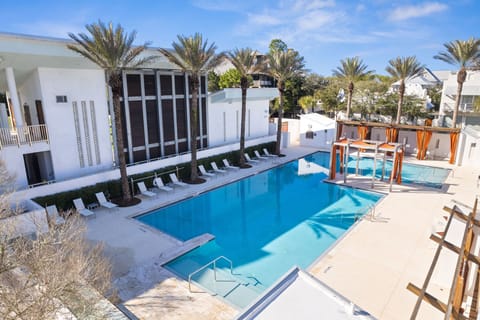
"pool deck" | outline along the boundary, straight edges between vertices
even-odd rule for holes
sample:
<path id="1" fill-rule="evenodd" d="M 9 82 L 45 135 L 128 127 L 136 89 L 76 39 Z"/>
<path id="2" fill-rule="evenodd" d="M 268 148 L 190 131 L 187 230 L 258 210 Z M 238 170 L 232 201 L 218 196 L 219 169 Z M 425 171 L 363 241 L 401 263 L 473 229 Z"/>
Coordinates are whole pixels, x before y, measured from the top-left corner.
<path id="1" fill-rule="evenodd" d="M 378 205 L 375 211 L 375 218 L 361 220 L 330 252 L 314 263 L 308 271 L 340 293 L 379 319 L 404 319 L 409 317 L 417 297 L 405 289 L 408 282 L 421 286 L 431 262 L 436 246 L 429 238 L 433 224 L 443 213 L 442 208 L 453 199 L 472 205 L 475 195 L 480 193 L 476 179 L 480 173 L 480 168 L 455 167 L 439 161 L 421 161 L 420 164 L 454 168 L 447 180 L 448 189 L 443 191 L 420 187 L 393 186 L 393 190 Z M 207 293 L 191 293 L 188 289 L 188 283 L 161 267 L 162 264 L 210 239 L 208 235 L 184 243 L 137 221 L 131 217 L 249 176 L 316 151 L 312 148 L 292 147 L 282 151 L 286 157 L 265 161 L 248 169 L 232 171 L 227 174 L 208 179 L 206 183 L 177 189 L 171 193 L 160 192 L 155 199 L 145 199 L 137 206 L 109 211 L 105 209 L 96 209 L 97 218 L 88 221 L 88 238 L 93 241 L 104 241 L 108 257 L 112 258 L 115 278 L 114 282 L 124 306 L 139 319 L 155 319 L 159 318 L 178 319 L 232 319 L 240 311 Z M 350 175 L 347 184 L 354 187 L 370 189 L 371 180 Z M 443 319 L 440 313 L 424 304 L 418 319 Z M 431 292 L 445 301 L 449 290 L 434 282 Z M 374 190 L 387 193 L 388 185 L 377 181 Z M 336 183 L 343 183 L 343 178 L 337 177 Z"/>

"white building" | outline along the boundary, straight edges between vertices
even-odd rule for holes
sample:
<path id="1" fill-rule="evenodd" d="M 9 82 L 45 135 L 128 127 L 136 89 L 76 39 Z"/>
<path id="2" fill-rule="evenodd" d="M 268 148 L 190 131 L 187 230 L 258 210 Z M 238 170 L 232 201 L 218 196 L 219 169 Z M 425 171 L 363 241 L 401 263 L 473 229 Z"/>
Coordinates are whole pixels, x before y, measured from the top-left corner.
<path id="1" fill-rule="evenodd" d="M 480 99 L 480 71 L 468 71 L 466 80 L 463 85 L 461 100 L 460 99 L 459 113 L 457 119 L 457 123 L 462 123 L 462 125 L 474 124 L 480 124 L 480 110 L 475 111 L 474 104 L 476 100 Z M 448 126 L 452 126 L 451 120 L 451 116 L 454 109 L 457 90 L 457 72 L 450 72 L 447 79 L 444 81 L 443 86 L 439 115 L 444 125 Z"/>
<path id="2" fill-rule="evenodd" d="M 111 127 L 113 111 L 104 71 L 94 64 L 66 47 L 69 40 L 0 33 L 0 94 L 6 94 L 6 99 L 0 106 L 0 159 L 6 163 L 8 172 L 16 176 L 17 189 L 76 178 L 111 171 L 116 163 Z M 188 84 L 188 76 L 182 73 L 155 49 L 150 49 L 146 54 L 159 56 L 154 62 L 138 70 L 128 70 L 123 73 L 123 90 L 122 105 L 125 152 L 129 165 L 158 160 L 157 168 L 162 166 L 162 159 L 169 159 L 165 165 L 171 165 L 172 158 L 178 157 L 177 161 L 185 161 L 184 154 L 189 154 L 189 112 L 191 95 Z M 207 77 L 202 75 L 199 96 L 198 148 L 205 150 L 230 143 L 238 143 L 238 118 L 240 102 L 239 95 L 240 89 L 233 89 L 220 92 L 211 97 L 211 108 L 207 98 Z M 270 89 L 250 89 L 247 104 L 247 140 L 268 136 L 268 101 L 277 95 Z"/>
<path id="3" fill-rule="evenodd" d="M 443 81 L 445 81 L 448 76 L 448 71 L 432 71 L 428 68 L 424 68 L 423 72 L 419 75 L 414 77 L 407 78 L 405 81 L 405 95 L 415 96 L 422 99 L 428 99 L 427 89 L 436 87 L 438 86 L 442 86 Z M 400 86 L 400 80 L 392 84 L 391 89 L 394 91 L 398 91 Z"/>
<path id="4" fill-rule="evenodd" d="M 308 114 L 300 115 L 300 127 L 299 131 L 300 137 L 300 145 L 305 146 L 313 147 L 317 148 L 321 150 L 330 151 L 332 143 L 335 139 L 336 129 L 336 122 L 335 120 L 319 114 L 315 113 L 310 113 Z"/>

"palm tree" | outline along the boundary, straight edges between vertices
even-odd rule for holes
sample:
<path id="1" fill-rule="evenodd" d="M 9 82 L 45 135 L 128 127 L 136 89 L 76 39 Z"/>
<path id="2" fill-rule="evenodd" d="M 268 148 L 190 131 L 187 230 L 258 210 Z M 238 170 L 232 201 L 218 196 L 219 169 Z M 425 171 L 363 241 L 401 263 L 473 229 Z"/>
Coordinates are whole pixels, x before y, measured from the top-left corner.
<path id="1" fill-rule="evenodd" d="M 191 161 L 191 170 L 190 181 L 194 182 L 198 181 L 197 160 L 197 132 L 198 110 L 198 93 L 200 85 L 200 78 L 201 74 L 205 74 L 219 63 L 222 54 L 215 54 L 216 47 L 214 43 L 208 46 L 208 40 L 203 41 L 202 34 L 196 33 L 192 36 L 177 35 L 178 42 L 172 42 L 173 52 L 165 49 L 158 50 L 172 63 L 179 67 L 182 71 L 188 75 L 190 90 L 192 96 L 190 108 L 190 139 Z"/>
<path id="2" fill-rule="evenodd" d="M 240 75 L 240 84 L 242 96 L 241 122 L 240 137 L 240 167 L 251 167 L 246 164 L 244 153 L 245 147 L 245 138 L 246 106 L 247 90 L 249 86 L 249 75 L 260 71 L 261 67 L 260 65 L 256 63 L 256 51 L 249 48 L 243 49 L 236 49 L 231 52 L 227 52 L 227 56 L 236 69 Z"/>
<path id="3" fill-rule="evenodd" d="M 412 78 L 419 75 L 425 67 L 414 56 L 410 56 L 408 57 L 398 57 L 389 61 L 389 66 L 386 67 L 386 71 L 396 80 L 400 80 L 399 93 L 399 97 L 397 109 L 396 123 L 399 124 L 400 122 L 401 112 L 405 91 L 405 80 L 408 78 Z"/>
<path id="4" fill-rule="evenodd" d="M 285 50 L 287 51 L 276 50 L 267 54 L 267 73 L 277 81 L 277 87 L 279 91 L 279 103 L 278 114 L 277 135 L 277 139 L 275 152 L 278 156 L 280 154 L 281 132 L 284 101 L 285 82 L 289 79 L 304 72 L 304 58 L 296 51 L 291 49 Z"/>
<path id="5" fill-rule="evenodd" d="M 463 87 L 463 83 L 465 82 L 467 74 L 467 69 L 475 67 L 475 63 L 480 63 L 480 39 L 471 38 L 467 41 L 457 40 L 443 44 L 447 51 L 441 52 L 433 57 L 436 58 L 452 65 L 459 66 L 460 68 L 457 73 L 457 94 L 456 94 L 454 110 L 452 120 L 453 124 L 453 128 L 455 128 Z"/>
<path id="6" fill-rule="evenodd" d="M 346 116 L 348 120 L 351 107 L 352 99 L 354 87 L 354 82 L 360 81 L 374 72 L 372 70 L 366 71 L 367 67 L 362 60 L 357 57 L 352 58 L 346 58 L 345 60 L 341 60 L 341 67 L 337 67 L 337 69 L 333 70 L 333 75 L 345 79 L 348 83 L 347 108 Z"/>
<path id="7" fill-rule="evenodd" d="M 96 23 L 89 24 L 85 26 L 89 34 L 81 33 L 77 34 L 69 33 L 69 36 L 77 43 L 67 45 L 68 48 L 76 52 L 90 60 L 106 71 L 108 82 L 112 92 L 113 106 L 115 122 L 117 155 L 118 159 L 121 178 L 122 194 L 122 204 L 125 205 L 131 204 L 132 198 L 129 188 L 127 177 L 124 147 L 121 109 L 120 100 L 122 85 L 122 71 L 126 68 L 135 68 L 153 59 L 154 57 L 139 58 L 139 56 L 147 47 L 147 43 L 134 47 L 133 42 L 136 36 L 135 30 L 128 35 L 119 24 L 114 28 L 111 22 L 107 25 L 100 21 Z"/>

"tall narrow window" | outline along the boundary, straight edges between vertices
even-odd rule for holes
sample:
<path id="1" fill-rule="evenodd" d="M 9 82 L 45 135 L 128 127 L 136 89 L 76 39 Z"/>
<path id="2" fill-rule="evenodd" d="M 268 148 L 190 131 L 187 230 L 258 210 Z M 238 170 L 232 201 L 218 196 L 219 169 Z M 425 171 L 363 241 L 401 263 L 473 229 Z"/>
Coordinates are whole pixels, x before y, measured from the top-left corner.
<path id="1" fill-rule="evenodd" d="M 226 114 L 227 113 L 223 112 L 223 129 L 224 137 L 224 141 L 226 141 Z"/>

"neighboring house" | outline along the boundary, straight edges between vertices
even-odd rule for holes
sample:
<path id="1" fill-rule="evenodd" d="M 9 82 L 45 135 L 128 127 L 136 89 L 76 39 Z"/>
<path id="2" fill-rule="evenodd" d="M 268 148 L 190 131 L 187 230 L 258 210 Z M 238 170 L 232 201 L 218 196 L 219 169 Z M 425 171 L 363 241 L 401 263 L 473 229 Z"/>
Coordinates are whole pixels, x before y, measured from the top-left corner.
<path id="1" fill-rule="evenodd" d="M 6 94 L 6 101 L 0 101 L 0 159 L 5 161 L 8 172 L 16 176 L 17 189 L 71 179 L 109 171 L 114 168 L 116 162 L 115 141 L 111 128 L 113 121 L 112 101 L 106 84 L 104 70 L 65 47 L 69 40 L 12 34 L 0 33 L 0 94 Z M 172 157 L 178 156 L 178 161 L 186 161 L 181 155 L 189 153 L 190 125 L 189 111 L 191 95 L 189 91 L 188 78 L 155 49 L 149 49 L 146 54 L 159 56 L 155 61 L 137 70 L 128 70 L 123 73 L 123 91 L 122 104 L 125 151 L 129 165 L 163 159 L 171 165 Z M 238 110 L 240 89 L 226 92 L 224 97 L 219 93 L 213 96 L 211 111 L 208 104 L 206 76 L 202 76 L 199 97 L 198 148 L 205 149 L 238 141 L 238 133 L 230 128 L 240 125 L 230 123 L 233 113 L 230 103 Z M 268 89 L 257 93 L 249 90 L 246 140 L 268 135 L 268 100 L 276 96 Z M 220 130 L 218 125 L 225 117 L 224 129 Z"/>
<path id="2" fill-rule="evenodd" d="M 276 87 L 276 83 L 274 78 L 263 72 L 259 72 L 252 75 L 253 83 L 252 87 L 257 88 L 271 88 Z M 223 58 L 222 62 L 214 69 L 214 72 L 219 75 L 223 74 L 227 71 L 234 68 L 233 64 L 227 58 Z M 257 53 L 256 58 L 256 63 L 263 63 L 267 57 L 265 55 Z"/>
<path id="3" fill-rule="evenodd" d="M 429 98 L 427 93 L 427 89 L 432 88 L 439 86 L 442 86 L 443 81 L 448 77 L 448 71 L 432 71 L 428 68 L 424 68 L 423 72 L 419 75 L 415 77 L 407 78 L 405 81 L 405 95 L 415 96 L 419 98 L 428 100 Z M 400 85 L 400 80 L 392 84 L 391 89 L 394 92 L 398 92 Z"/>
<path id="4" fill-rule="evenodd" d="M 474 125 L 476 124 L 480 124 L 480 109 L 475 110 L 475 102 L 480 100 L 480 71 L 468 71 L 466 80 L 463 85 L 462 93 L 457 121 L 464 126 L 470 124 Z M 440 119 L 444 126 L 452 126 L 451 121 L 451 116 L 454 109 L 457 89 L 457 72 L 450 72 L 448 78 L 444 81 L 439 114 Z"/>

